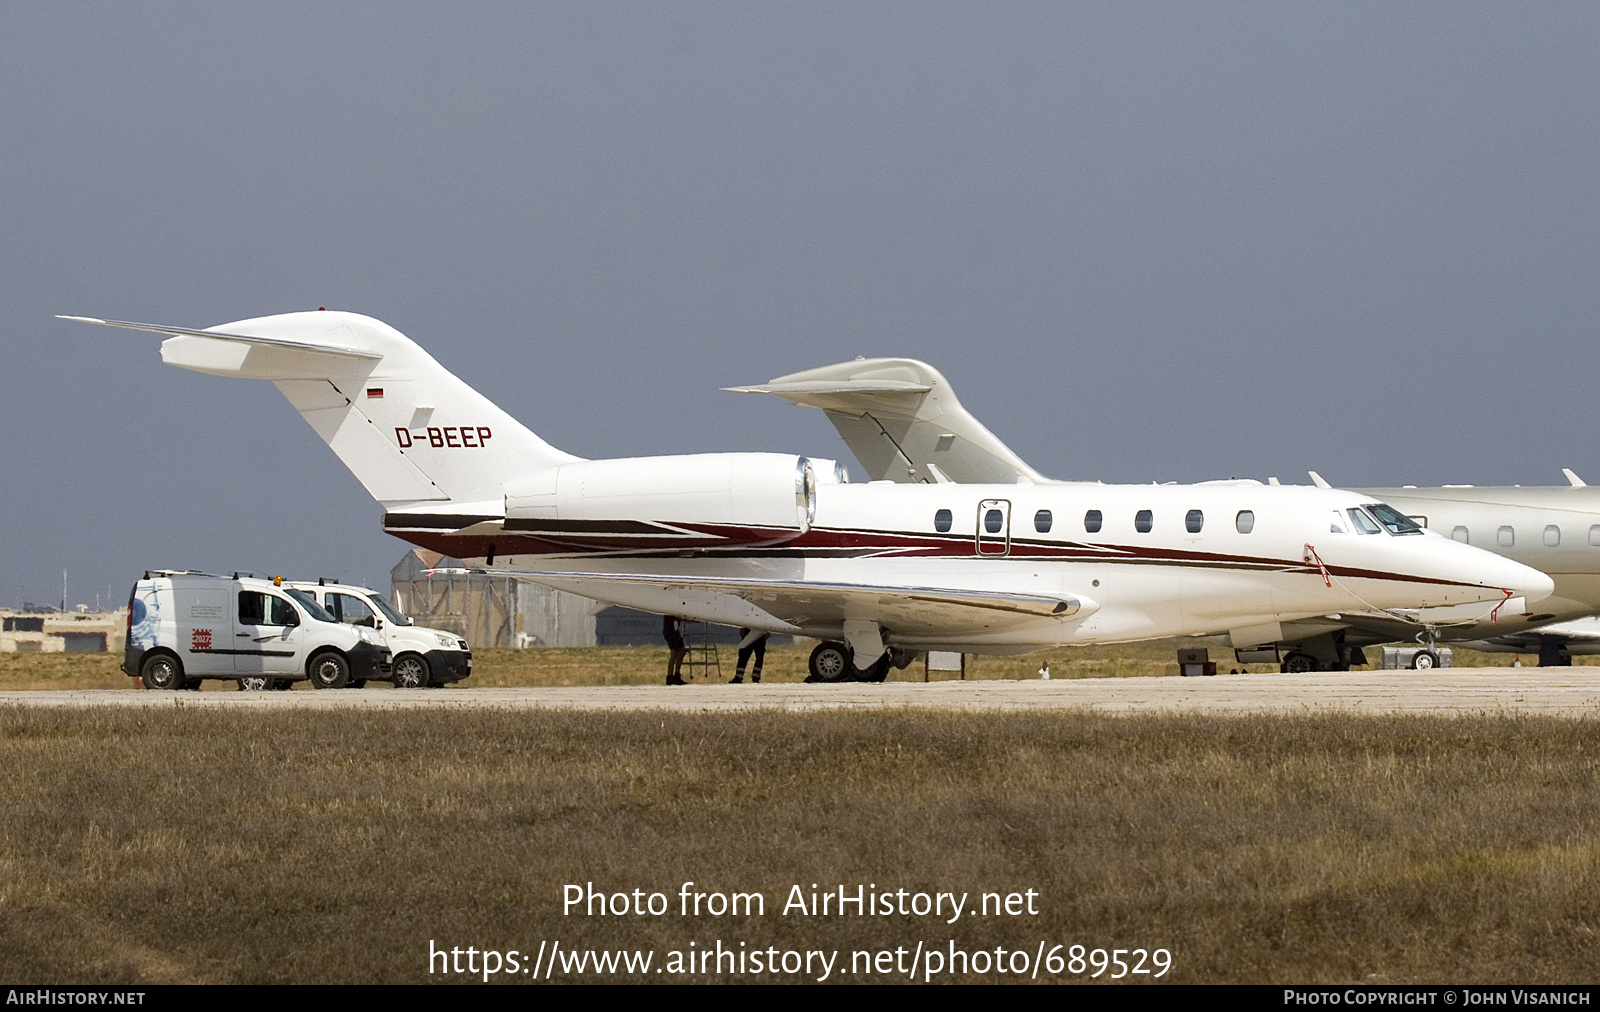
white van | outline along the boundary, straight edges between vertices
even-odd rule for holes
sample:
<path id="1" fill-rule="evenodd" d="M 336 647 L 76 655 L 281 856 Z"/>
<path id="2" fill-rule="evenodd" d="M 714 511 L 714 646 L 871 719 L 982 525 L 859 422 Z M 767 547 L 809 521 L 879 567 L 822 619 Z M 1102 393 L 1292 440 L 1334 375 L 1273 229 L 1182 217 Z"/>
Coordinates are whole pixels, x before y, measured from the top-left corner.
<path id="1" fill-rule="evenodd" d="M 389 678 L 392 657 L 375 630 L 346 625 L 324 610 L 312 596 L 273 581 L 244 576 L 227 577 L 183 571 L 147 571 L 130 595 L 127 642 L 122 670 L 150 689 L 198 689 L 203 678 L 237 680 L 240 688 L 287 689 L 293 681 L 308 678 L 315 688 L 360 687 L 369 678 Z"/>
<path id="2" fill-rule="evenodd" d="M 392 606 L 381 593 L 364 587 L 331 583 L 320 579 L 317 583 L 295 582 L 286 585 L 312 596 L 325 610 L 344 623 L 378 631 L 393 658 L 390 680 L 400 688 L 421 688 L 442 685 L 470 677 L 472 657 L 467 641 L 448 631 L 418 626 Z"/>

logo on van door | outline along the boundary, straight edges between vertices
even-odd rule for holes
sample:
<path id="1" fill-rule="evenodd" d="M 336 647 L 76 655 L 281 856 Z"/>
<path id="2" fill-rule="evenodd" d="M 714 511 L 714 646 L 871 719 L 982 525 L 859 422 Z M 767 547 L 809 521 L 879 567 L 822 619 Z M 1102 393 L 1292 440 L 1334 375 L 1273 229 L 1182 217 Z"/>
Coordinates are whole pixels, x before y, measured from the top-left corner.
<path id="1" fill-rule="evenodd" d="M 415 435 L 405 427 L 395 427 L 397 444 L 403 449 L 412 447 L 415 442 L 426 441 L 427 445 L 436 448 L 484 448 L 492 435 L 491 428 L 486 426 L 427 427 L 422 434 Z"/>

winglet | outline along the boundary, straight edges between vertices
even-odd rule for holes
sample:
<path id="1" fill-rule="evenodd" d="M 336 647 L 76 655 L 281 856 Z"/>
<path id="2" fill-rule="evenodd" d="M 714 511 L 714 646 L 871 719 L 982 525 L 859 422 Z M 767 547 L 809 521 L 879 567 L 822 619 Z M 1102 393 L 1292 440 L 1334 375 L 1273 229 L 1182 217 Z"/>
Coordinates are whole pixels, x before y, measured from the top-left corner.
<path id="1" fill-rule="evenodd" d="M 1580 478 L 1571 468 L 1563 468 L 1562 471 L 1572 487 L 1587 487 L 1587 483 Z"/>
<path id="2" fill-rule="evenodd" d="M 1308 474 L 1316 487 L 1323 488 L 1330 488 L 1332 487 L 1316 470 L 1310 470 Z"/>

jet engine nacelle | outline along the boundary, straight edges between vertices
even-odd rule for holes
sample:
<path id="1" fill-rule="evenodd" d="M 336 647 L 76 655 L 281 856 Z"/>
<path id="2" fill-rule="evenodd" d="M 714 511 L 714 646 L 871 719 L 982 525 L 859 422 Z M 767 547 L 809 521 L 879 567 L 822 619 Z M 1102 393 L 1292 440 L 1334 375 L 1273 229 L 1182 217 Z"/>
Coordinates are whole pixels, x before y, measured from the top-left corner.
<path id="1" fill-rule="evenodd" d="M 533 536 L 560 545 L 592 549 L 699 549 L 773 544 L 787 542 L 807 532 L 814 517 L 818 477 L 811 461 L 803 456 L 766 453 L 723 453 L 596 460 L 567 463 L 505 482 L 505 530 Z"/>

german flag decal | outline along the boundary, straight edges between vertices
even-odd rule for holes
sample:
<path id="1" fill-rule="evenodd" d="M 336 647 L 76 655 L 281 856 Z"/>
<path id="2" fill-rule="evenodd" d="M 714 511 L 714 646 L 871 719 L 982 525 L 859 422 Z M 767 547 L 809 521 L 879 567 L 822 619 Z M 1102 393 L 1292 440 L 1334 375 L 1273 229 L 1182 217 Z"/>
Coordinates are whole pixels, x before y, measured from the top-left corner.
<path id="1" fill-rule="evenodd" d="M 383 389 L 379 387 L 366 388 L 366 396 L 370 399 L 381 399 L 383 396 Z"/>

